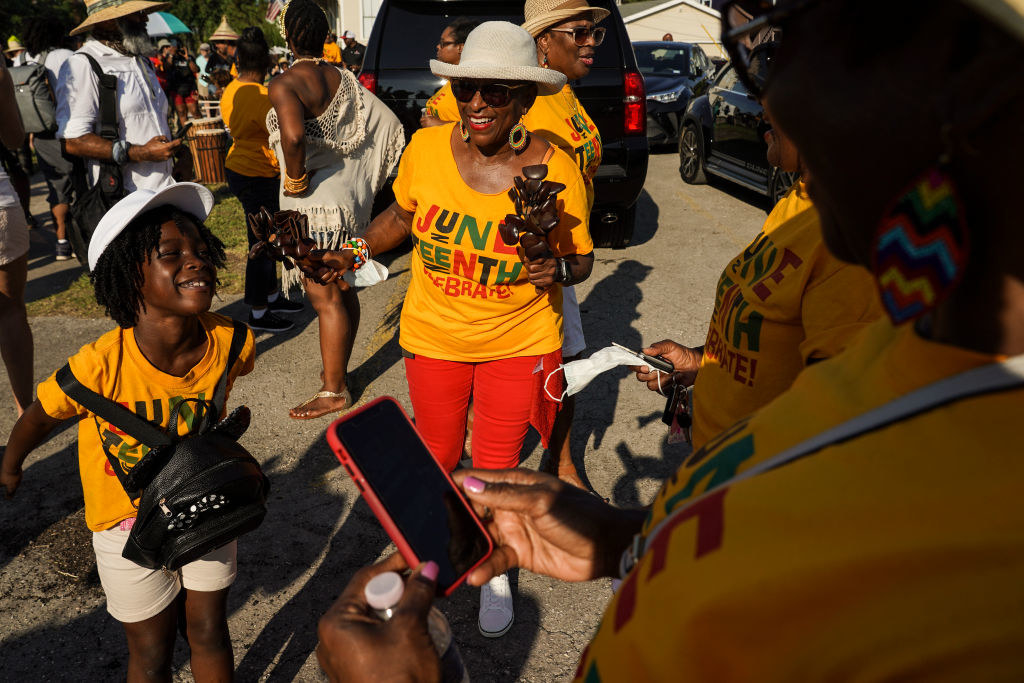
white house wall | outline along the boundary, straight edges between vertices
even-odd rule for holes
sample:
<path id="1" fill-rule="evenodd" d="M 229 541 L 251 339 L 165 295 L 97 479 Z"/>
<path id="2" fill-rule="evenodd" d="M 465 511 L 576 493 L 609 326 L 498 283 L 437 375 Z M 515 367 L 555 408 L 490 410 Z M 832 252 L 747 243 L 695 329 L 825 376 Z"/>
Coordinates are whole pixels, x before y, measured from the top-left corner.
<path id="1" fill-rule="evenodd" d="M 661 40 L 665 33 L 671 33 L 675 41 L 700 44 L 709 56 L 726 56 L 724 51 L 718 47 L 720 32 L 720 19 L 685 5 L 681 5 L 626 23 L 626 29 L 631 41 L 644 41 Z"/>

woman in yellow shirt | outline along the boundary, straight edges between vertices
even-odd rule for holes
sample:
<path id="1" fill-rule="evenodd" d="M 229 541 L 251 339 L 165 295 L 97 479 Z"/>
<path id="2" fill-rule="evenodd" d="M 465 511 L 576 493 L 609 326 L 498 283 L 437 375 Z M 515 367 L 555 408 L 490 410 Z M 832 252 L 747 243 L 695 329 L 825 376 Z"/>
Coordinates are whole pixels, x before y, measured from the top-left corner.
<path id="1" fill-rule="evenodd" d="M 278 163 L 268 145 L 268 133 L 265 121 L 271 106 L 264 80 L 270 61 L 269 50 L 262 31 L 254 26 L 244 29 L 237 46 L 237 58 L 241 73 L 225 87 L 221 99 L 222 117 L 232 136 L 233 143 L 228 152 L 225 164 L 229 189 L 240 200 L 245 214 L 257 214 L 262 207 L 274 213 L 279 209 L 278 189 L 279 183 Z M 292 314 L 303 310 L 303 305 L 280 296 L 274 261 L 264 254 L 246 262 L 244 301 L 250 308 L 248 323 L 251 329 L 278 332 L 290 329 L 294 324 L 280 317 L 276 313 Z M 254 236 L 247 230 L 249 246 L 253 246 Z"/>
<path id="2" fill-rule="evenodd" d="M 525 132 L 520 123 L 539 92 L 556 92 L 565 82 L 562 74 L 536 66 L 533 43 L 528 33 L 508 22 L 486 22 L 468 35 L 460 66 L 431 60 L 432 72 L 450 79 L 461 116 L 460 123 L 421 129 L 414 135 L 403 156 L 394 185 L 395 203 L 371 223 L 363 238 L 371 254 L 388 251 L 413 238 L 412 278 L 402 310 L 400 340 L 417 428 L 443 468 L 454 470 L 462 453 L 470 395 L 473 399 L 472 458 L 477 468 L 517 467 L 526 431 L 539 413 L 549 416 L 537 426 L 550 430 L 555 404 L 544 399 L 544 382 L 562 361 L 562 287 L 587 279 L 593 264 L 585 185 L 573 160 L 542 138 Z M 566 185 L 559 195 L 559 223 L 547 236 L 546 250 L 532 258 L 502 240 L 498 227 L 515 208 L 507 193 L 525 166 L 547 164 L 549 180 Z M 493 638 L 506 632 L 514 619 L 508 578 L 502 575 L 481 592 L 480 631 Z M 352 251 L 332 252 L 343 268 L 353 263 Z"/>
<path id="3" fill-rule="evenodd" d="M 645 367 L 637 368 L 637 378 L 662 395 L 692 386 L 692 446 L 697 451 L 712 437 L 782 394 L 805 367 L 840 353 L 860 331 L 883 315 L 874 282 L 865 269 L 838 260 L 825 247 L 819 215 L 807 193 L 806 173 L 798 149 L 776 125 L 765 133 L 768 163 L 784 171 L 805 175 L 771 211 L 762 229 L 749 245 L 726 264 L 715 291 L 715 303 L 704 346 L 689 348 L 668 339 L 652 345 L 644 352 L 669 358 L 677 370 L 672 376 Z M 769 107 L 765 106 L 765 120 L 771 125 Z M 762 45 L 761 56 L 773 48 Z"/>

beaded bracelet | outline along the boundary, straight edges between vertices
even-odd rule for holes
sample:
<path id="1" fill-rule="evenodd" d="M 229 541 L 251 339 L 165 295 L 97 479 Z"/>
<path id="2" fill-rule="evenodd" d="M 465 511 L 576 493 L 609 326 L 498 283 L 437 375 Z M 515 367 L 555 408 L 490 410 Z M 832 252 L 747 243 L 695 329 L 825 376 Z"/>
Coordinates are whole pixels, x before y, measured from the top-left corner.
<path id="1" fill-rule="evenodd" d="M 308 172 L 303 174 L 300 178 L 292 178 L 285 173 L 284 189 L 293 194 L 301 194 L 305 192 L 309 185 Z"/>
<path id="2" fill-rule="evenodd" d="M 343 249 L 349 249 L 356 252 L 355 260 L 353 266 L 353 270 L 357 270 L 371 259 L 371 252 L 368 244 L 362 237 L 358 237 L 348 240 L 343 243 Z"/>

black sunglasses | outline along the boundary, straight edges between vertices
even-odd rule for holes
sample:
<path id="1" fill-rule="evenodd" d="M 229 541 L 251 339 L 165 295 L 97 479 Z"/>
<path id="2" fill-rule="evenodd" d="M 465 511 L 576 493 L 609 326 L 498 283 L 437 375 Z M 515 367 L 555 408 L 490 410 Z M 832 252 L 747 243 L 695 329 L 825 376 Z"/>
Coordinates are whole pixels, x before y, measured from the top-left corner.
<path id="1" fill-rule="evenodd" d="M 595 27 L 582 26 L 573 28 L 551 28 L 547 30 L 572 34 L 573 39 L 577 47 L 586 46 L 589 40 L 593 37 L 593 43 L 595 47 L 602 44 L 606 34 L 606 28 L 602 27 Z"/>
<path id="2" fill-rule="evenodd" d="M 475 81 L 471 80 L 457 79 L 451 81 L 452 92 L 459 102 L 468 103 L 472 101 L 476 93 L 480 92 L 483 101 L 489 106 L 499 108 L 506 106 L 512 99 L 512 91 L 525 87 L 529 84 L 509 85 L 499 83 Z"/>
<path id="3" fill-rule="evenodd" d="M 785 24 L 818 0 L 781 0 L 777 3 L 773 0 L 730 0 L 722 8 L 722 42 L 739 79 L 746 87 L 751 96 L 760 99 L 763 95 L 768 81 Z"/>

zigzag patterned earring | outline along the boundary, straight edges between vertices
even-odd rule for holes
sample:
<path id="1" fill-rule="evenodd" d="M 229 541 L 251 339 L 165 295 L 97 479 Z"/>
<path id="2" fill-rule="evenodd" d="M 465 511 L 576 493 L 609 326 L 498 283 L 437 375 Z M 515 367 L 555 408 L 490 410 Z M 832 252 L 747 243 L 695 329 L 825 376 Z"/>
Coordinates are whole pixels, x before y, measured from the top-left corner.
<path id="1" fill-rule="evenodd" d="M 460 133 L 461 139 L 465 142 L 469 142 L 470 134 L 464 123 L 460 121 Z"/>
<path id="2" fill-rule="evenodd" d="M 915 179 L 904 193 L 892 204 L 880 223 L 873 245 L 872 266 L 878 285 L 883 306 L 894 324 L 899 324 L 916 319 L 928 312 L 951 293 L 962 277 L 968 258 L 969 244 L 963 207 L 946 163 L 941 161 Z"/>

